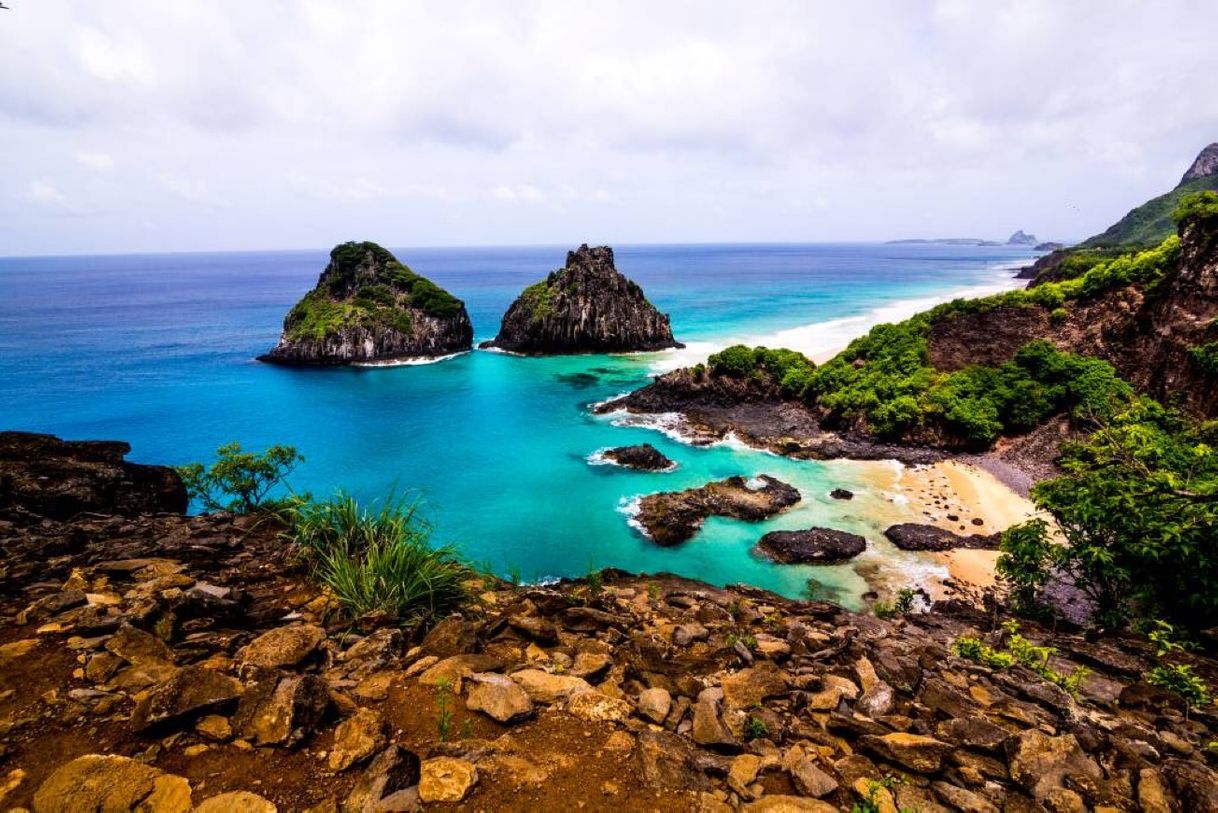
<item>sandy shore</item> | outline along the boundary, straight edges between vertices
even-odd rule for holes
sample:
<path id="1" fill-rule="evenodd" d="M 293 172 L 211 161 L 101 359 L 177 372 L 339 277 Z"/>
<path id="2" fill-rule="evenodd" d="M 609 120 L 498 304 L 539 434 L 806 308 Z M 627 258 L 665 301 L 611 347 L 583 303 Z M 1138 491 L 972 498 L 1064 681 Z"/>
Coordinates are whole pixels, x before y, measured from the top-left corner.
<path id="1" fill-rule="evenodd" d="M 891 464 L 877 464 L 876 481 L 891 483 L 890 489 L 908 502 L 893 506 L 890 516 L 882 517 L 887 522 L 923 522 L 962 534 L 993 534 L 1040 514 L 1032 502 L 984 468 L 959 460 L 949 460 L 925 466 L 902 466 L 894 471 Z M 994 567 L 998 553 L 993 550 L 960 549 L 946 552 L 921 554 L 943 565 L 948 573 L 948 580 L 971 590 L 979 590 L 995 585 Z M 936 599 L 952 595 L 953 584 L 931 583 L 920 585 Z"/>

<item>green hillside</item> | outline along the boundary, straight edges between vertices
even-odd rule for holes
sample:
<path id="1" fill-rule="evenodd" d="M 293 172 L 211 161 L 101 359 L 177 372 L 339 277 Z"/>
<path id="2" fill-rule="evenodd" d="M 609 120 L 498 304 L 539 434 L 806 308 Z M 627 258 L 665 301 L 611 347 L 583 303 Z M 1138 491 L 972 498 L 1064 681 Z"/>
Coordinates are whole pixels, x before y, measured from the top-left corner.
<path id="1" fill-rule="evenodd" d="M 1218 174 L 1183 183 L 1171 191 L 1150 200 L 1134 209 L 1102 233 L 1091 237 L 1079 244 L 1079 248 L 1145 247 L 1157 245 L 1176 231 L 1172 215 L 1182 198 L 1189 193 L 1209 190 L 1218 191 Z"/>

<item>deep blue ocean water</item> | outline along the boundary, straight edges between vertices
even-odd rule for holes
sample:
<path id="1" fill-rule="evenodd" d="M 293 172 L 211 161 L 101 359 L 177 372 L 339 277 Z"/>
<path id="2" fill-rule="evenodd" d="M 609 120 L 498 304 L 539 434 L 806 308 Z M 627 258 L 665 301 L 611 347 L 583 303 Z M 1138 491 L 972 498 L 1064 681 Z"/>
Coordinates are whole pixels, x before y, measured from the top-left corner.
<path id="1" fill-rule="evenodd" d="M 851 567 L 778 566 L 753 558 L 748 549 L 767 530 L 825 525 L 861 532 L 876 542 L 874 555 L 901 569 L 926 564 L 887 545 L 878 532 L 895 509 L 874 464 L 794 462 L 730 444 L 694 449 L 649 428 L 625 427 L 589 413 L 588 404 L 642 385 L 657 370 L 704 358 L 707 352 L 737 340 L 792 344 L 813 352 L 838 347 L 876 321 L 896 318 L 951 295 L 1010 286 L 1011 266 L 1032 256 L 1020 249 L 918 245 L 770 245 L 626 246 L 617 249 L 617 263 L 672 320 L 675 335 L 691 348 L 668 354 L 524 358 L 479 351 L 435 364 L 378 369 L 292 370 L 252 360 L 275 343 L 284 314 L 315 282 L 327 259 L 324 251 L 21 258 L 0 258 L 0 428 L 50 432 L 68 438 L 127 439 L 135 461 L 173 464 L 210 459 L 218 445 L 238 439 L 248 448 L 293 443 L 307 460 L 291 479 L 295 488 L 325 495 L 341 488 L 371 500 L 396 489 L 424 500 L 440 541 L 456 544 L 471 560 L 530 579 L 581 574 L 612 565 L 635 571 L 669 571 L 719 584 L 742 581 L 800 596 L 810 575 L 840 591 L 839 597 L 851 604 L 863 586 Z M 799 509 L 757 525 L 713 518 L 696 538 L 676 549 L 657 549 L 628 525 L 628 505 L 636 495 L 697 485 L 715 477 L 770 473 L 798 486 L 806 497 Z M 466 301 L 479 341 L 495 334 L 500 316 L 520 289 L 564 263 L 565 247 L 397 249 L 398 258 Z M 673 474 L 643 474 L 587 462 L 598 448 L 648 441 L 681 464 Z M 850 504 L 828 500 L 827 491 L 838 485 L 861 491 Z"/>

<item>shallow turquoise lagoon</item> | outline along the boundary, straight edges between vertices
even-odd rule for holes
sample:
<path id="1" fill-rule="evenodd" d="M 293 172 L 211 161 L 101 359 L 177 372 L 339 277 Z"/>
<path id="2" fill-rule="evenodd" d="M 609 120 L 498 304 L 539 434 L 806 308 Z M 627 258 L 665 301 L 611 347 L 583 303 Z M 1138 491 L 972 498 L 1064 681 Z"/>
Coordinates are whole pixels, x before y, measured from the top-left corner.
<path id="1" fill-rule="evenodd" d="M 587 405 L 646 383 L 655 371 L 704 358 L 707 352 L 740 339 L 821 351 L 841 345 L 868 326 L 951 296 L 1011 286 L 1009 269 L 1032 255 L 1013 248 L 863 245 L 639 246 L 618 249 L 618 268 L 641 283 L 650 298 L 672 317 L 675 333 L 690 349 L 665 354 L 527 358 L 478 351 L 436 364 L 377 369 L 289 370 L 252 361 L 275 342 L 284 312 L 313 284 L 326 259 L 323 251 L 0 259 L 0 427 L 50 432 L 71 438 L 116 438 L 131 441 L 133 460 L 168 463 L 208 459 L 217 446 L 236 438 L 250 448 L 289 442 L 307 457 L 292 483 L 320 495 L 343 489 L 372 500 L 395 488 L 424 499 L 440 540 L 458 545 L 470 559 L 531 579 L 578 575 L 606 565 L 637 571 L 668 571 L 717 583 L 746 582 L 799 596 L 812 576 L 850 604 L 865 587 L 853 569 L 773 565 L 750 555 L 752 544 L 767 530 L 825 525 L 863 533 L 876 543 L 861 561 L 879 562 L 913 581 L 930 563 L 895 551 L 878 536 L 884 519 L 899 509 L 882 466 L 792 461 L 729 444 L 697 449 L 648 428 L 615 425 L 614 418 L 592 415 Z M 757 525 L 713 518 L 696 538 L 677 548 L 659 550 L 628 525 L 630 501 L 641 494 L 692 486 L 731 475 L 771 474 L 798 486 L 805 500 L 796 510 Z M 565 247 L 491 249 L 398 249 L 398 257 L 467 301 L 479 341 L 494 334 L 503 311 L 520 289 L 563 263 Z M 587 461 L 600 448 L 649 441 L 681 465 L 672 473 L 644 474 Z M 832 501 L 826 493 L 838 485 L 861 492 L 852 503 Z"/>

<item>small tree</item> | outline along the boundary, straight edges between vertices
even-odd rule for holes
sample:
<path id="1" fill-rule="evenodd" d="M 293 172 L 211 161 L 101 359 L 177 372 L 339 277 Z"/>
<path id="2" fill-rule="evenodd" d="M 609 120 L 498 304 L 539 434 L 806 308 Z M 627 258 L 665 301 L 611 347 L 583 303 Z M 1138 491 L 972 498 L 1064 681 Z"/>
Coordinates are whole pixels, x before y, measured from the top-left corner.
<path id="1" fill-rule="evenodd" d="M 1033 519 L 1027 522 L 1012 527 L 1003 532 L 999 548 L 1000 552 L 995 569 L 998 579 L 1007 589 L 1010 600 L 1015 610 L 1024 615 L 1039 616 L 1045 612 L 1039 598 L 1040 591 L 1052 576 L 1053 569 L 1061 564 L 1066 550 L 1049 539 L 1048 525 L 1043 519 Z"/>
<path id="2" fill-rule="evenodd" d="M 217 459 L 208 469 L 201 463 L 191 463 L 177 468 L 191 499 L 199 502 L 207 512 L 230 511 L 243 514 L 256 512 L 268 506 L 267 497 L 304 459 L 293 446 L 275 445 L 261 453 L 244 452 L 239 442 L 232 442 L 217 449 Z"/>

